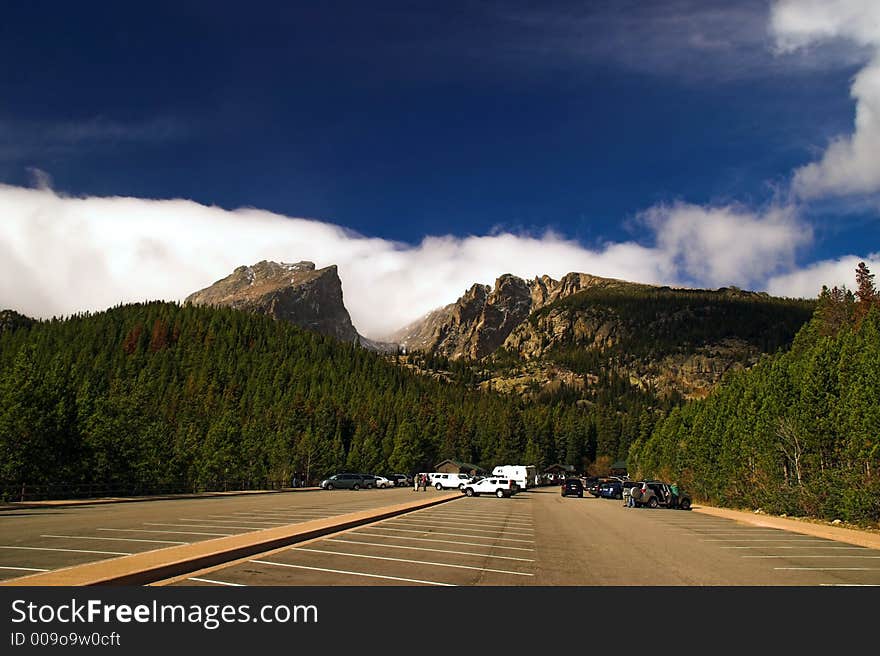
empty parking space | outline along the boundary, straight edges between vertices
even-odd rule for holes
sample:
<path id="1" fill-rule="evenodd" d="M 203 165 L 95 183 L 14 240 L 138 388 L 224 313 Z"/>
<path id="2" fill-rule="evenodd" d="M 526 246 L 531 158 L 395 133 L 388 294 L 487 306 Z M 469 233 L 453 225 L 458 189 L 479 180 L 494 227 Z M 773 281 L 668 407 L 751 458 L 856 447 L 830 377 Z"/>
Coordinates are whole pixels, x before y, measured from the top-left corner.
<path id="1" fill-rule="evenodd" d="M 42 572 L 137 553 L 270 529 L 430 497 L 436 493 L 432 490 L 418 497 L 408 488 L 403 489 L 311 491 L 174 500 L 159 500 L 130 503 L 15 509 L 0 511 L 0 581 Z"/>
<path id="2" fill-rule="evenodd" d="M 735 556 L 767 574 L 769 580 L 779 585 L 817 585 L 822 586 L 845 585 L 880 585 L 880 551 L 825 538 L 791 532 L 777 528 L 749 525 L 736 521 L 692 513 L 686 517 L 663 513 L 655 516 L 654 520 L 685 533 L 701 543 L 716 548 L 727 556 Z"/>
<path id="3" fill-rule="evenodd" d="M 460 498 L 453 503 L 418 511 L 284 549 L 227 567 L 218 568 L 177 581 L 175 585 L 205 584 L 209 580 L 218 585 L 252 585 L 317 586 L 412 585 L 435 586 L 488 585 L 517 585 L 532 584 L 534 579 L 535 541 L 531 497 L 525 493 L 511 499 L 483 498 Z"/>

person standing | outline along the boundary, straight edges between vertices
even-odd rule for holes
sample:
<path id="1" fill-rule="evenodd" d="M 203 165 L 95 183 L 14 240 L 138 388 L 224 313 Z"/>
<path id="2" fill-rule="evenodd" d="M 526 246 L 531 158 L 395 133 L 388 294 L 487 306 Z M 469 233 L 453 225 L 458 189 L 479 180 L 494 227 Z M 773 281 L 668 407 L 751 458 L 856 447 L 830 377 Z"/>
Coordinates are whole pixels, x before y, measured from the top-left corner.
<path id="1" fill-rule="evenodd" d="M 673 482 L 670 486 L 671 497 L 668 504 L 670 508 L 675 508 L 678 506 L 679 494 L 679 490 L 677 482 Z"/>
<path id="2" fill-rule="evenodd" d="M 622 494 L 624 502 L 624 507 L 630 507 L 631 503 L 631 487 L 624 484 Z"/>
<path id="3" fill-rule="evenodd" d="M 421 475 L 417 473 L 413 477 L 413 491 L 418 491 L 420 482 L 420 477 Z"/>

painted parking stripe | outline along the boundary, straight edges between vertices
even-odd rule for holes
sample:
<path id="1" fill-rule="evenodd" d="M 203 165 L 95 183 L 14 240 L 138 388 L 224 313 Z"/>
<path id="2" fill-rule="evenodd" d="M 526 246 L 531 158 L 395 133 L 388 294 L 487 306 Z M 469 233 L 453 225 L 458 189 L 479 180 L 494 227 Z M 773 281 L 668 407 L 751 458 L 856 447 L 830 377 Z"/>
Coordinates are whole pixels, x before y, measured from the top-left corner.
<path id="1" fill-rule="evenodd" d="M 316 553 L 381 560 L 406 563 L 431 565 L 433 566 L 473 570 L 505 574 L 524 576 L 534 576 L 533 574 L 527 573 L 471 566 L 416 560 L 403 559 L 352 553 L 323 550 L 308 548 L 294 548 L 290 551 L 306 551 Z"/>
<path id="2" fill-rule="evenodd" d="M 823 583 L 819 586 L 826 587 L 880 587 L 880 584 L 870 584 L 848 583 Z"/>
<path id="3" fill-rule="evenodd" d="M 427 509 L 439 514 L 463 516 L 477 516 L 488 517 L 498 519 L 508 519 L 512 521 L 531 521 L 533 517 L 532 513 L 526 513 L 513 515 L 500 512 L 489 512 L 478 510 L 469 510 L 459 507 L 451 507 L 444 509 Z"/>
<path id="4" fill-rule="evenodd" d="M 774 570 L 784 570 L 807 571 L 880 571 L 880 568 L 854 567 L 775 567 Z"/>
<path id="5" fill-rule="evenodd" d="M 199 519 L 189 518 L 178 518 L 178 521 L 191 522 L 217 522 L 230 521 L 228 517 L 224 519 L 209 519 L 203 518 Z M 263 524 L 275 526 L 284 525 L 288 522 L 280 521 L 268 521 L 246 520 L 246 523 L 253 524 Z"/>
<path id="6" fill-rule="evenodd" d="M 450 525 L 458 527 L 465 528 L 463 520 L 447 519 L 440 519 L 427 515 L 419 515 L 407 516 L 405 515 L 394 519 L 394 521 L 425 522 L 430 522 L 436 524 Z M 474 524 L 497 530 L 507 530 L 512 532 L 525 533 L 534 533 L 533 529 L 522 526 L 514 526 L 507 524 L 486 522 L 482 520 L 466 520 Z"/>
<path id="7" fill-rule="evenodd" d="M 440 525 L 432 523 L 407 520 L 396 519 L 384 522 L 383 525 L 394 526 L 400 525 L 405 526 L 425 526 L 431 528 L 454 529 L 464 531 L 469 531 L 472 533 L 490 533 L 493 535 L 488 537 L 493 537 L 507 534 L 512 532 L 495 529 L 486 530 L 459 526 L 455 525 L 451 526 Z M 510 541 L 517 541 L 532 542 L 532 540 L 514 539 Z M 515 532 L 511 534 L 522 535 L 527 535 L 527 533 Z M 473 537 L 482 537 L 475 534 Z"/>
<path id="8" fill-rule="evenodd" d="M 82 553 L 108 555 L 134 555 L 130 552 L 117 552 L 103 551 L 87 550 L 67 549 L 59 548 L 37 547 L 15 546 L 0 546 L 0 549 L 29 550 L 59 552 Z"/>
<path id="9" fill-rule="evenodd" d="M 747 549 L 808 549 L 818 550 L 820 549 L 841 550 L 866 550 L 866 547 L 851 546 L 786 546 L 769 546 L 765 547 L 761 546 L 721 546 L 720 549 L 738 549 L 742 550 Z"/>
<path id="10" fill-rule="evenodd" d="M 829 554 L 815 555 L 804 554 L 795 556 L 796 558 L 803 559 L 812 558 L 810 559 L 827 558 L 831 558 L 840 559 L 844 558 L 851 559 L 880 559 L 880 556 L 843 555 L 841 554 L 827 555 Z M 762 559 L 778 559 L 793 558 L 791 554 L 786 555 L 747 555 L 741 556 L 741 558 Z"/>
<path id="11" fill-rule="evenodd" d="M 452 533 L 446 532 L 405 529 L 381 526 L 372 526 L 370 530 L 383 530 L 410 533 L 438 535 L 458 537 L 464 537 L 474 539 L 497 540 L 530 544 L 534 544 L 534 540 L 525 540 L 519 539 L 503 538 L 492 536 L 484 536 L 469 534 Z"/>
<path id="12" fill-rule="evenodd" d="M 527 551 L 531 552 L 535 549 L 528 548 L 504 546 L 498 545 L 493 545 L 482 543 L 474 543 L 458 541 L 436 539 L 377 534 L 359 531 L 355 534 L 361 535 L 385 538 L 386 539 L 394 539 L 414 541 L 422 541 L 451 544 L 470 546 L 491 547 L 495 549 L 499 549 L 523 551 Z"/>
<path id="13" fill-rule="evenodd" d="M 144 522 L 143 525 L 152 526 L 164 526 L 190 528 L 215 528 L 238 529 L 251 531 L 263 529 L 261 527 L 249 526 L 215 525 L 186 524 L 174 523 L 166 523 Z"/>
<path id="14" fill-rule="evenodd" d="M 54 535 L 41 535 L 41 537 L 46 538 L 75 539 L 121 541 L 125 541 L 149 543 L 161 543 L 183 545 L 189 542 L 165 540 L 145 539 L 118 537 L 86 536 Z"/>
<path id="15" fill-rule="evenodd" d="M 36 568 L 22 567 L 4 566 L 0 566 L 0 570 L 8 570 L 23 571 L 46 572 L 51 570 L 46 569 Z"/>
<path id="16" fill-rule="evenodd" d="M 211 533 L 191 531 L 177 531 L 161 530 L 139 529 L 129 529 L 107 528 L 98 528 L 95 530 L 102 531 L 128 532 L 159 534 L 197 535 L 208 536 L 231 536 L 237 534 L 219 533 Z"/>
<path id="17" fill-rule="evenodd" d="M 788 538 L 754 538 L 756 539 L 747 538 L 739 539 L 735 538 L 725 539 L 711 539 L 699 540 L 702 542 L 767 542 L 771 543 L 784 542 L 801 542 L 799 543 L 814 542 L 827 543 L 832 541 L 827 539 L 804 537 L 802 538 L 790 537 Z"/>
<path id="18" fill-rule="evenodd" d="M 248 587 L 243 584 L 222 581 L 210 579 L 192 577 L 187 579 L 187 580 L 207 583 L 217 585 L 223 586 L 242 587 Z"/>
<path id="19" fill-rule="evenodd" d="M 405 578 L 341 570 L 303 566 L 269 561 L 255 560 L 249 562 L 267 565 L 332 573 L 390 580 L 394 580 L 404 582 L 449 587 L 456 587 L 453 584 Z"/>
<path id="20" fill-rule="evenodd" d="M 445 511 L 443 512 L 434 510 L 433 514 L 439 517 L 483 519 L 499 521 L 507 521 L 511 523 L 527 524 L 532 525 L 532 518 L 528 516 L 521 518 L 511 518 L 501 515 L 496 515 L 476 512 L 472 512 Z"/>
<path id="21" fill-rule="evenodd" d="M 410 550 L 431 552 L 482 557 L 525 562 L 536 562 L 532 559 L 473 552 L 469 552 L 450 550 L 436 549 L 425 547 L 419 547 L 360 541 L 337 538 L 327 538 L 325 541 L 373 546 L 382 549 L 389 548 Z"/>

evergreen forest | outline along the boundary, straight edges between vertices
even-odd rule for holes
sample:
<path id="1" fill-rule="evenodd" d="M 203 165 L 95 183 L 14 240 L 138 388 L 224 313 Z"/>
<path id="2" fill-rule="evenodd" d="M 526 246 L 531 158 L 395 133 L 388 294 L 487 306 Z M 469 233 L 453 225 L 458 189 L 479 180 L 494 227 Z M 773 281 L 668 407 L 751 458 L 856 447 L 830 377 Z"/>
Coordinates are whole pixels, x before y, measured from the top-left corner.
<path id="1" fill-rule="evenodd" d="M 623 456 L 634 438 L 649 435 L 660 413 L 649 396 L 633 388 L 620 395 L 611 390 L 587 406 L 565 393 L 532 404 L 514 396 L 480 392 L 462 382 L 446 382 L 405 369 L 389 358 L 266 317 L 232 310 L 154 302 L 116 307 L 104 312 L 36 322 L 0 332 L 0 482 L 7 498 L 16 498 L 21 487 L 75 486 L 137 494 L 160 490 L 242 489 L 289 485 L 294 475 L 312 484 L 326 475 L 345 470 L 377 473 L 426 471 L 443 459 L 452 458 L 486 467 L 525 460 L 543 467 L 558 461 L 581 468 L 605 453 L 609 460 Z"/>
<path id="2" fill-rule="evenodd" d="M 789 351 L 765 358 L 752 369 L 731 374 L 708 398 L 675 408 L 658 426 L 651 437 L 635 441 L 630 452 L 630 462 L 642 475 L 677 481 L 699 498 L 719 505 L 761 509 L 767 512 L 871 524 L 880 521 L 880 309 L 880 301 L 870 272 L 862 262 L 856 272 L 857 291 L 823 288 L 813 317 L 798 333 Z"/>

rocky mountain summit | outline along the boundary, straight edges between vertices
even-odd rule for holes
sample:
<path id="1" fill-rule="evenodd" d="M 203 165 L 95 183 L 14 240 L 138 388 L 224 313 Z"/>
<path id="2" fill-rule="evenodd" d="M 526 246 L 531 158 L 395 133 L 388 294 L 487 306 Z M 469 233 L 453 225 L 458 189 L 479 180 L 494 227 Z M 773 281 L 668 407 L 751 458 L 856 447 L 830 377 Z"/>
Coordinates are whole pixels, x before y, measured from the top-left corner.
<path id="1" fill-rule="evenodd" d="M 713 290 L 661 287 L 571 272 L 558 281 L 546 276 L 527 281 L 508 274 L 498 278 L 494 287 L 474 285 L 454 303 L 434 311 L 392 336 L 409 351 L 473 363 L 475 369 L 490 376 L 480 386 L 501 391 L 527 393 L 556 390 L 561 384 L 588 396 L 590 389 L 612 375 L 642 389 L 689 398 L 705 396 L 729 370 L 751 367 L 762 355 L 787 345 L 812 312 L 813 302 L 776 298 L 731 287 Z"/>
<path id="2" fill-rule="evenodd" d="M 187 297 L 184 303 L 196 305 L 223 306 L 266 315 L 296 324 L 306 329 L 330 336 L 345 342 L 362 341 L 343 302 L 342 286 L 335 264 L 318 270 L 313 262 L 283 263 L 263 261 L 251 266 L 241 266 L 235 269 L 232 274 Z"/>
<path id="3" fill-rule="evenodd" d="M 534 312 L 554 302 L 586 289 L 597 287 L 610 287 L 633 284 L 618 280 L 598 277 L 583 273 L 569 273 L 560 280 L 555 280 L 546 275 L 527 281 L 510 274 L 503 275 L 496 280 L 494 288 L 487 285 L 475 284 L 456 302 L 433 311 L 421 319 L 392 334 L 389 339 L 412 351 L 433 352 L 451 359 L 481 359 L 496 351 L 521 324 Z"/>

